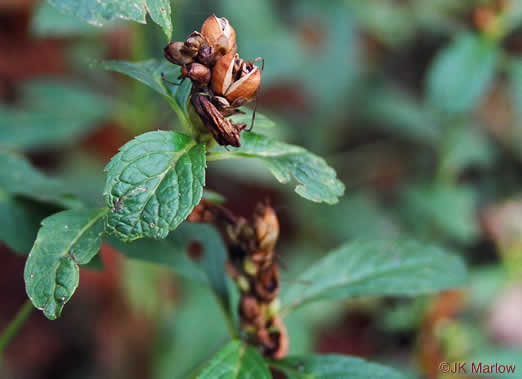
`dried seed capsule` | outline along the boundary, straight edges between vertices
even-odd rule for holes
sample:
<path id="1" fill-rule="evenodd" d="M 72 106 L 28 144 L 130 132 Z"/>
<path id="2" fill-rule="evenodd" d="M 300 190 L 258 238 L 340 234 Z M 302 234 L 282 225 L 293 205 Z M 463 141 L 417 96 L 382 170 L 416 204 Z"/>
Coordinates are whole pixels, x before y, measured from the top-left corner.
<path id="1" fill-rule="evenodd" d="M 210 81 L 211 77 L 211 72 L 209 68 L 199 63 L 194 63 L 182 66 L 181 72 L 182 76 L 188 77 L 200 87 L 207 87 Z"/>
<path id="2" fill-rule="evenodd" d="M 257 297 L 265 301 L 272 301 L 278 296 L 279 292 L 279 273 L 277 265 L 273 264 L 261 272 L 260 272 L 256 280 L 255 287 Z"/>
<path id="3" fill-rule="evenodd" d="M 275 317 L 273 321 L 273 328 L 277 329 L 277 332 L 272 335 L 277 338 L 277 343 L 276 341 L 277 349 L 270 352 L 271 357 L 275 359 L 282 359 L 288 354 L 289 350 L 289 338 L 288 333 L 286 327 L 280 317 Z"/>
<path id="4" fill-rule="evenodd" d="M 259 246 L 262 249 L 270 249 L 274 248 L 279 236 L 279 223 L 275 212 L 273 208 L 267 205 L 263 205 L 258 207 L 254 216 L 253 221 L 256 232 L 256 235 Z"/>
<path id="5" fill-rule="evenodd" d="M 257 299 L 253 296 L 243 296 L 240 302 L 240 310 L 241 316 L 245 319 L 250 321 L 256 319 L 260 314 L 259 305 Z"/>
<path id="6" fill-rule="evenodd" d="M 188 54 L 190 52 L 192 56 L 193 57 L 194 57 L 199 53 L 200 49 L 202 49 L 208 47 L 208 44 L 204 37 L 203 37 L 201 33 L 197 32 L 193 32 L 187 39 L 184 43 L 184 52 Z"/>
<path id="7" fill-rule="evenodd" d="M 223 115 L 211 102 L 206 95 L 195 94 L 191 96 L 191 103 L 203 122 L 205 126 L 211 133 L 217 142 L 221 145 L 231 145 L 235 147 L 240 147 L 240 133 L 246 126 L 246 124 L 233 124 L 230 120 L 226 119 Z"/>
<path id="8" fill-rule="evenodd" d="M 201 33 L 212 47 L 216 53 L 223 55 L 230 53 L 230 52 L 235 53 L 237 49 L 236 42 L 236 34 L 234 29 L 226 18 L 218 18 L 215 14 L 206 19 L 202 26 Z"/>
<path id="9" fill-rule="evenodd" d="M 261 81 L 261 73 L 258 67 L 250 62 L 246 62 L 240 59 L 238 55 L 234 53 L 229 53 L 219 59 L 213 69 L 212 76 L 212 88 L 216 95 L 223 96 L 231 103 L 238 100 L 245 102 L 253 98 L 259 88 Z"/>
<path id="10" fill-rule="evenodd" d="M 193 62 L 193 57 L 188 54 L 184 51 L 184 42 L 173 42 L 165 47 L 164 51 L 164 55 L 167 60 L 174 64 L 178 65 L 182 65 L 189 64 Z"/>

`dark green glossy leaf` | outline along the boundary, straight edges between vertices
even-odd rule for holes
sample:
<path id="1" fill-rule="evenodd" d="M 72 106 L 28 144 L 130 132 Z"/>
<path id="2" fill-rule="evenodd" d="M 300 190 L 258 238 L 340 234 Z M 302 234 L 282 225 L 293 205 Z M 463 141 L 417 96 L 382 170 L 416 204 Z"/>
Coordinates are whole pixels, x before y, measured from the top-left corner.
<path id="1" fill-rule="evenodd" d="M 275 367 L 283 371 L 289 378 L 296 379 L 328 379 L 332 378 L 355 379 L 403 379 L 405 376 L 391 368 L 386 367 L 378 364 L 368 362 L 360 358 L 338 355 L 304 355 L 291 357 L 278 361 L 272 362 L 271 366 Z"/>
<path id="2" fill-rule="evenodd" d="M 98 26 L 102 26 L 108 21 L 120 19 L 123 20 L 130 20 L 145 24 L 147 14 L 149 14 L 155 23 L 161 26 L 167 37 L 170 40 L 172 33 L 171 9 L 169 0 L 124 0 L 126 1 L 110 0 L 101 1 L 93 0 L 48 0 L 49 3 L 65 14 L 72 15 L 81 18 L 94 25 Z"/>
<path id="3" fill-rule="evenodd" d="M 226 157 L 232 155 L 260 159 L 270 170 L 279 182 L 288 184 L 293 178 L 299 183 L 294 190 L 302 197 L 315 202 L 323 202 L 334 205 L 343 194 L 345 188 L 342 182 L 337 179 L 335 170 L 328 165 L 325 160 L 300 147 L 284 143 L 259 134 L 244 132 L 241 139 L 241 148 L 230 148 L 230 152 L 217 153 Z M 219 151 L 225 151 L 221 147 Z"/>
<path id="4" fill-rule="evenodd" d="M 70 143 L 84 136 L 101 125 L 100 123 L 111 111 L 109 99 L 86 88 L 62 81 L 41 80 L 28 83 L 22 90 L 26 106 L 14 107 L 0 106 L 0 147 L 15 149 L 33 149 L 41 147 L 58 146 Z"/>
<path id="5" fill-rule="evenodd" d="M 481 39 L 477 36 L 465 33 L 457 36 L 435 59 L 428 75 L 427 88 L 428 100 L 441 111 L 452 112 L 468 112 L 475 108 L 489 87 L 495 75 L 499 53 L 495 44 L 490 41 Z"/>
<path id="6" fill-rule="evenodd" d="M 24 277 L 27 293 L 36 308 L 41 309 L 47 318 L 52 319 L 59 317 L 64 306 L 71 298 L 79 283 L 79 265 L 87 264 L 98 252 L 101 246 L 101 236 L 104 229 L 103 218 L 106 213 L 106 209 L 79 209 L 65 211 L 55 214 L 43 220 L 41 228 L 38 233 L 37 238 L 26 262 Z"/>
<path id="7" fill-rule="evenodd" d="M 110 210 L 107 220 L 107 231 L 125 241 L 130 241 L 144 237 L 163 239 L 185 219 L 201 199 L 205 180 L 205 145 L 196 143 L 193 138 L 174 132 L 159 131 L 142 134 L 124 145 L 107 166 L 105 170 L 107 174 L 105 190 L 106 203 Z"/>
<path id="8" fill-rule="evenodd" d="M 268 367 L 258 352 L 254 348 L 247 345 L 240 341 L 233 341 L 228 344 L 210 360 L 202 370 L 193 378 L 197 379 L 213 379 L 217 378 L 236 379 L 247 379 L 251 378 L 262 379 L 270 379 L 271 375 Z"/>
<path id="9" fill-rule="evenodd" d="M 340 298 L 345 299 L 360 296 L 378 296 L 382 295 L 411 296 L 437 292 L 444 289 L 457 287 L 464 284 L 466 279 L 466 268 L 460 259 L 435 246 L 424 245 L 414 241 L 376 240 L 372 241 L 355 241 L 342 246 L 314 264 L 299 277 L 297 281 L 283 293 L 283 302 L 285 310 L 290 310 L 312 301 L 330 298 Z"/>

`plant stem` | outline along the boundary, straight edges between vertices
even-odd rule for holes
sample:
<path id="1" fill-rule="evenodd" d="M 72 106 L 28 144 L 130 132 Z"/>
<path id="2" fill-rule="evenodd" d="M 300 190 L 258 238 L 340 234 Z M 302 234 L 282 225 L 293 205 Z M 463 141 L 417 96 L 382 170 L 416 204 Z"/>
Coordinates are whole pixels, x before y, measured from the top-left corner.
<path id="1" fill-rule="evenodd" d="M 183 128 L 188 135 L 193 136 L 194 136 L 194 129 L 191 122 L 190 121 L 184 111 L 181 107 L 176 101 L 169 99 L 167 100 L 177 115 L 179 119 L 181 122 Z"/>
<path id="2" fill-rule="evenodd" d="M 0 356 L 2 356 L 5 349 L 10 342 L 16 335 L 25 322 L 26 322 L 34 308 L 30 300 L 28 298 L 17 313 L 15 317 L 9 324 L 0 336 Z"/>
<path id="3" fill-rule="evenodd" d="M 208 161 L 216 161 L 220 160 L 237 158 L 237 156 L 231 153 L 227 152 L 218 152 L 214 153 L 208 153 L 206 159 Z"/>

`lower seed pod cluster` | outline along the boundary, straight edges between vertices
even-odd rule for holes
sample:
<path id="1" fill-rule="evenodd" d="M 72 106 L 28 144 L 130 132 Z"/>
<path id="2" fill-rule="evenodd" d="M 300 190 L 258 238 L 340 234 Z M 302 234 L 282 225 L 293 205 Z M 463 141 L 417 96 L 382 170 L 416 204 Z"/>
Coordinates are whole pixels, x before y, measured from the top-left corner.
<path id="1" fill-rule="evenodd" d="M 239 311 L 241 327 L 250 343 L 259 348 L 264 355 L 276 359 L 281 359 L 288 353 L 289 343 L 287 331 L 279 315 L 279 298 L 280 286 L 279 269 L 275 259 L 275 247 L 279 234 L 279 224 L 274 209 L 267 204 L 259 204 L 250 220 L 236 216 L 226 208 L 203 200 L 194 210 L 188 220 L 192 222 L 202 222 L 215 224 L 220 229 L 228 248 L 227 272 L 238 286 L 241 296 L 239 304 Z"/>

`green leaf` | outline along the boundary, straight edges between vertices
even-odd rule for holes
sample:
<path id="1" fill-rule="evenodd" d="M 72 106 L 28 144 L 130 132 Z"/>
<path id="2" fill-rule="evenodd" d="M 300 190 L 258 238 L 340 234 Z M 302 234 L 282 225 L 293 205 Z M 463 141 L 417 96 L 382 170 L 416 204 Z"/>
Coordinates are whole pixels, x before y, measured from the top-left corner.
<path id="1" fill-rule="evenodd" d="M 49 4 L 44 2 L 37 7 L 33 16 L 31 24 L 32 33 L 40 37 L 81 37 L 101 32 L 101 30 L 89 24 L 82 19 L 77 17 L 65 15 Z"/>
<path id="2" fill-rule="evenodd" d="M 310 203 L 296 207 L 295 214 L 295 222 L 300 223 L 304 229 L 316 234 L 327 241 L 332 239 L 341 242 L 354 238 L 366 239 L 381 238 L 392 238 L 399 235 L 399 228 L 395 221 L 381 205 L 367 193 L 350 191 L 335 207 L 324 207 L 318 204 Z"/>
<path id="3" fill-rule="evenodd" d="M 457 36 L 455 40 L 439 53 L 435 59 L 428 75 L 427 88 L 427 93 L 429 101 L 440 110 L 452 113 L 468 112 L 475 108 L 489 87 L 495 75 L 499 53 L 497 47 L 490 41 L 484 40 L 471 34 L 464 33 Z"/>
<path id="4" fill-rule="evenodd" d="M 27 294 L 36 308 L 41 309 L 48 319 L 55 319 L 60 316 L 64 304 L 68 302 L 77 288 L 79 281 L 79 265 L 87 264 L 98 252 L 101 246 L 101 237 L 104 228 L 103 219 L 107 211 L 106 209 L 79 209 L 60 212 L 44 219 L 26 263 L 24 274 Z"/>
<path id="5" fill-rule="evenodd" d="M 244 132 L 241 139 L 241 148 L 231 148 L 226 153 L 222 147 L 215 149 L 223 153 L 216 153 L 217 157 L 239 156 L 259 159 L 267 166 L 280 183 L 289 183 L 293 177 L 298 183 L 295 190 L 302 197 L 315 202 L 323 202 L 334 205 L 344 193 L 345 186 L 337 179 L 335 170 L 328 166 L 325 160 L 300 147 L 280 142 L 259 134 Z"/>
<path id="6" fill-rule="evenodd" d="M 342 246 L 314 264 L 300 276 L 296 282 L 284 292 L 283 301 L 286 310 L 291 310 L 312 301 L 337 298 L 347 299 L 359 296 L 377 296 L 381 295 L 398 296 L 412 296 L 437 292 L 444 289 L 457 287 L 465 283 L 466 269 L 461 259 L 447 253 L 438 247 L 426 245 L 413 241 L 373 240 L 375 241 L 355 241 Z"/>
<path id="7" fill-rule="evenodd" d="M 260 129 L 264 130 L 265 129 L 270 129 L 276 126 L 275 122 L 266 116 L 258 112 L 256 112 L 254 124 L 254 130 L 258 131 Z M 249 128 L 252 123 L 253 111 L 248 108 L 241 109 L 243 113 L 239 113 L 231 116 L 229 118 L 233 123 L 238 124 L 244 123 L 248 125 Z"/>
<path id="8" fill-rule="evenodd" d="M 20 155 L 0 150 L 0 191 L 3 191 L 10 195 L 22 196 L 39 201 L 66 207 L 78 205 L 71 197 L 68 193 L 64 192 L 64 185 L 60 181 L 46 176 L 32 166 L 29 161 Z"/>
<path id="9" fill-rule="evenodd" d="M 0 189 L 0 225 L 3 225 L 0 229 L 0 241 L 4 242 L 13 250 L 17 253 L 27 254 L 30 250 L 36 237 L 41 222 L 49 213 L 47 209 L 38 204 L 22 198 L 18 198 L 11 196 Z"/>
<path id="10" fill-rule="evenodd" d="M 33 149 L 41 147 L 62 146 L 70 143 L 84 136 L 101 125 L 101 121 L 111 112 L 111 104 L 109 99 L 86 88 L 70 83 L 54 80 L 41 80 L 28 83 L 22 90 L 26 106 L 16 107 L 0 106 L 0 147 L 12 149 Z"/>
<path id="11" fill-rule="evenodd" d="M 355 379 L 365 379 L 369 378 L 376 379 L 399 379 L 404 377 L 401 373 L 387 367 L 377 364 L 368 362 L 360 358 L 338 355 L 305 355 L 301 356 L 294 356 L 278 361 L 270 362 L 271 366 L 281 370 L 290 378 L 295 379 L 328 379 L 332 378 Z"/>
<path id="12" fill-rule="evenodd" d="M 0 150 L 0 224 L 3 225 L 0 231 L 0 241 L 4 242 L 17 253 L 28 253 L 34 241 L 42 219 L 48 215 L 55 206 L 62 207 L 76 207 L 81 204 L 64 191 L 64 184 L 57 180 L 46 176 L 32 166 L 23 156 Z M 52 207 L 41 205 L 28 199 L 53 205 Z"/>
<path id="13" fill-rule="evenodd" d="M 167 96 L 172 96 L 172 94 L 167 90 L 166 83 L 162 78 L 162 72 L 168 80 L 176 80 L 175 78 L 180 75 L 180 67 L 166 61 L 160 62 L 156 60 L 152 59 L 139 62 L 115 61 L 104 61 L 100 63 L 101 67 L 105 70 L 117 72 L 126 75 L 143 83 L 162 95 Z"/>
<path id="14" fill-rule="evenodd" d="M 221 351 L 216 354 L 194 378 L 201 379 L 212 379 L 216 378 L 231 379 L 247 379 L 251 378 L 262 379 L 270 379 L 271 375 L 269 370 L 263 359 L 255 349 L 239 341 L 232 341 L 225 346 Z"/>
<path id="15" fill-rule="evenodd" d="M 102 259 L 100 255 L 97 254 L 86 264 L 82 267 L 88 270 L 99 272 L 103 272 L 104 270 L 104 264 Z"/>
<path id="16" fill-rule="evenodd" d="M 128 257 L 151 263 L 163 265 L 189 279 L 198 281 L 211 286 L 222 303 L 228 307 L 228 294 L 225 271 L 225 263 L 227 254 L 222 240 L 218 232 L 209 225 L 183 223 L 164 240 L 157 240 L 144 238 L 130 243 L 125 243 L 115 238 L 106 238 L 109 244 Z M 197 260 L 189 258 L 188 249 L 192 242 L 201 245 L 201 258 Z"/>
<path id="17" fill-rule="evenodd" d="M 431 186 L 412 188 L 405 192 L 404 199 L 403 211 L 407 212 L 406 217 L 413 231 L 427 238 L 444 233 L 444 235 L 461 243 L 472 243 L 478 237 L 480 232 L 476 214 L 476 195 L 471 188 L 462 186 L 456 187 L 448 185 Z"/>
<path id="18" fill-rule="evenodd" d="M 205 189 L 203 193 L 203 199 L 204 199 L 217 204 L 221 204 L 225 202 L 226 200 L 224 196 L 214 191 Z"/>
<path id="19" fill-rule="evenodd" d="M 172 20 L 170 0 L 146 0 L 147 5 L 150 16 L 155 23 L 161 26 L 166 36 L 168 41 L 171 41 L 173 29 Z"/>
<path id="20" fill-rule="evenodd" d="M 185 219 L 202 198 L 206 164 L 204 144 L 197 144 L 195 140 L 185 135 L 174 132 L 158 131 L 143 134 L 124 145 L 105 168 L 107 175 L 105 189 L 106 203 L 110 210 L 107 220 L 107 231 L 125 241 L 130 241 L 144 237 L 163 239 Z"/>
<path id="21" fill-rule="evenodd" d="M 434 144 L 439 140 L 440 134 L 440 128 L 434 116 L 427 107 L 422 104 L 418 104 L 414 98 L 404 91 L 393 87 L 374 88 L 376 83 L 371 83 L 371 88 L 368 94 L 363 98 L 364 103 L 359 107 L 363 112 L 362 116 L 363 120 L 386 132 L 417 143 L 430 144 Z M 367 98 L 371 98 L 371 101 L 366 101 Z"/>
<path id="22" fill-rule="evenodd" d="M 478 128 L 472 125 L 453 126 L 448 130 L 443 153 L 441 165 L 441 169 L 448 178 L 457 177 L 461 171 L 470 167 L 485 168 L 493 168 L 497 155 L 497 151 L 493 142 Z"/>
<path id="23" fill-rule="evenodd" d="M 252 121 L 253 114 L 253 110 L 246 108 L 241 109 L 243 113 L 238 113 L 233 115 L 229 117 L 234 123 L 244 123 L 250 125 Z M 256 112 L 254 123 L 254 127 L 264 128 L 268 129 L 276 126 L 275 122 L 266 116 L 258 112 Z"/>
<path id="24" fill-rule="evenodd" d="M 161 26 L 168 39 L 170 40 L 173 28 L 171 17 L 171 9 L 169 0 L 127 0 L 123 1 L 115 0 L 106 0 L 102 1 L 92 0 L 48 0 L 49 3 L 67 15 L 72 15 L 81 18 L 94 25 L 99 26 L 103 26 L 106 22 L 119 19 L 126 20 L 130 20 L 145 24 L 146 22 L 146 15 L 149 14 L 155 23 Z"/>
<path id="25" fill-rule="evenodd" d="M 138 62 L 114 61 L 107 61 L 101 62 L 101 67 L 106 70 L 121 73 L 137 80 L 148 86 L 158 93 L 164 96 L 175 111 L 182 122 L 187 128 L 189 124 L 187 113 L 188 101 L 191 91 L 192 86 L 190 80 L 185 80 L 179 85 L 171 84 L 179 82 L 180 71 L 180 67 L 172 64 L 166 61 L 160 62 L 156 60 L 149 60 Z"/>
<path id="26" fill-rule="evenodd" d="M 153 372 L 150 377 L 156 379 L 183 379 L 190 378 L 191 373 L 209 359 L 209 352 L 218 351 L 229 339 L 227 329 L 223 327 L 226 321 L 224 315 L 207 287 L 200 286 L 193 282 L 187 283 L 176 281 L 176 288 L 181 288 L 182 296 L 160 322 L 158 326 L 158 330 L 151 367 Z"/>
<path id="27" fill-rule="evenodd" d="M 522 117 L 522 59 L 512 59 L 511 63 L 509 66 L 509 81 L 511 89 L 512 102 L 514 106 L 514 109 L 517 113 L 519 117 Z"/>

